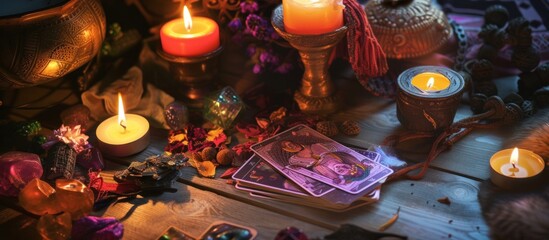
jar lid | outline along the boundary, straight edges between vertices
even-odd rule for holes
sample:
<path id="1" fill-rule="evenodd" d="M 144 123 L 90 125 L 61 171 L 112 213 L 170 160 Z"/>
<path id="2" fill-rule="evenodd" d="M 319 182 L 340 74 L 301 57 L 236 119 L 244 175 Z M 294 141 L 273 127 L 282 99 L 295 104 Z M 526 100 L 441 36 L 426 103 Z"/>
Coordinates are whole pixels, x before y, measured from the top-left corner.
<path id="1" fill-rule="evenodd" d="M 369 22 L 376 37 L 388 58 L 401 59 L 419 57 L 434 52 L 446 43 L 453 34 L 453 30 L 445 14 L 439 9 L 432 7 L 431 0 L 371 0 L 365 5 L 365 9 Z"/>

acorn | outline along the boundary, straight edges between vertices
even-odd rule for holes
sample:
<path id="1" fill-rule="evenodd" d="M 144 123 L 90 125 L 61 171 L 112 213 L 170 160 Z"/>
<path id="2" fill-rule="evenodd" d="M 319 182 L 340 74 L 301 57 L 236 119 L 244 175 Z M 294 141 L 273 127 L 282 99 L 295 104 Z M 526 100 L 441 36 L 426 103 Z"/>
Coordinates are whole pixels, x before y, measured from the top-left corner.
<path id="1" fill-rule="evenodd" d="M 328 137 L 332 137 L 338 134 L 339 132 L 336 124 L 332 121 L 321 121 L 316 124 L 316 130 L 322 134 Z"/>
<path id="2" fill-rule="evenodd" d="M 358 122 L 356 121 L 348 120 L 341 122 L 340 130 L 346 135 L 351 136 L 355 136 L 359 134 L 361 130 L 361 129 Z"/>
<path id="3" fill-rule="evenodd" d="M 216 158 L 217 150 L 213 147 L 207 147 L 202 150 L 201 155 L 202 159 L 205 160 L 210 161 L 215 159 Z"/>
<path id="4" fill-rule="evenodd" d="M 234 150 L 227 148 L 221 150 L 217 153 L 216 158 L 217 162 L 221 165 L 223 165 L 227 166 L 232 164 L 233 160 L 236 156 L 236 152 Z"/>

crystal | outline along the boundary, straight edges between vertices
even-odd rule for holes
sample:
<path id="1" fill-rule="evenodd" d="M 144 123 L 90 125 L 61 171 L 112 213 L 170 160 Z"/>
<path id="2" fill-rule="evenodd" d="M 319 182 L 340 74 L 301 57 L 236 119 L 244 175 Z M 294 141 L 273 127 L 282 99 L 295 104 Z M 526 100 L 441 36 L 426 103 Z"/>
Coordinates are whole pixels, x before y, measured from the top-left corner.
<path id="1" fill-rule="evenodd" d="M 244 105 L 240 98 L 236 92 L 233 88 L 227 86 L 220 91 L 216 93 L 210 97 L 206 97 L 205 100 L 203 112 L 203 117 L 207 120 L 225 129 L 231 128 L 231 125 L 239 113 L 242 109 Z"/>
<path id="2" fill-rule="evenodd" d="M 225 223 L 221 223 L 213 226 L 207 232 L 201 239 L 206 240 L 222 240 L 226 239 L 237 240 L 248 240 L 253 238 L 253 234 L 250 230 Z"/>
<path id="3" fill-rule="evenodd" d="M 34 178 L 41 178 L 43 171 L 39 156 L 35 154 L 23 152 L 11 151 L 0 155 L 0 195 L 16 197 L 20 191 L 29 182 Z"/>
<path id="4" fill-rule="evenodd" d="M 19 204 L 27 211 L 36 215 L 55 214 L 61 212 L 60 208 L 56 203 L 56 190 L 52 188 L 49 184 L 37 178 L 34 178 L 23 188 L 19 194 Z"/>
<path id="5" fill-rule="evenodd" d="M 84 150 L 77 154 L 76 163 L 86 169 L 101 170 L 105 168 L 105 162 L 101 153 L 97 148 L 93 147 Z"/>
<path id="6" fill-rule="evenodd" d="M 91 127 L 90 116 L 90 109 L 87 107 L 83 105 L 79 104 L 71 107 L 63 111 L 60 115 L 63 125 L 72 127 L 73 128 L 78 125 L 80 125 L 82 130 L 82 132 L 84 132 Z"/>
<path id="7" fill-rule="evenodd" d="M 179 130 L 184 128 L 187 124 L 189 120 L 189 114 L 188 109 L 183 103 L 176 101 L 174 101 L 166 106 L 164 110 L 164 116 L 167 123 L 172 130 Z"/>
<path id="8" fill-rule="evenodd" d="M 72 235 L 72 239 L 105 239 L 109 240 L 114 239 L 121 239 L 124 232 L 124 228 L 122 224 L 118 220 L 113 217 L 105 217 L 87 216 L 79 219 L 73 222 Z"/>
<path id="9" fill-rule="evenodd" d="M 54 240 L 69 239 L 71 236 L 72 223 L 70 214 L 65 212 L 59 215 L 55 215 L 47 214 L 40 217 L 36 226 L 38 231 L 43 239 L 51 240 L 49 239 Z"/>
<path id="10" fill-rule="evenodd" d="M 91 189 L 81 182 L 77 180 L 73 179 L 56 179 L 56 197 L 57 203 L 63 211 L 70 213 L 73 219 L 77 219 L 86 215 L 91 212 L 94 202 L 94 195 Z"/>

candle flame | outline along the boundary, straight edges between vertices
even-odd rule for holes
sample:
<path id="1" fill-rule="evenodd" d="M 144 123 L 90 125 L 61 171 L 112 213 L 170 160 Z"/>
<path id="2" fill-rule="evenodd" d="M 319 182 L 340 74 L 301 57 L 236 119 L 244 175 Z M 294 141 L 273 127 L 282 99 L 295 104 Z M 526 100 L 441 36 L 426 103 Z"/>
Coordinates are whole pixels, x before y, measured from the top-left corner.
<path id="1" fill-rule="evenodd" d="M 185 27 L 187 31 L 190 31 L 192 28 L 192 18 L 188 9 L 187 6 L 184 6 L 183 11 L 183 18 Z"/>
<path id="2" fill-rule="evenodd" d="M 431 89 L 434 85 L 434 81 L 435 81 L 433 77 L 430 77 L 426 84 L 427 89 Z"/>
<path id="3" fill-rule="evenodd" d="M 122 93 L 118 92 L 118 122 L 120 126 L 122 126 L 126 131 L 126 120 L 124 108 L 121 94 Z"/>
<path id="4" fill-rule="evenodd" d="M 512 152 L 510 159 L 510 163 L 514 166 L 518 163 L 519 157 L 519 152 L 517 147 L 515 147 Z"/>

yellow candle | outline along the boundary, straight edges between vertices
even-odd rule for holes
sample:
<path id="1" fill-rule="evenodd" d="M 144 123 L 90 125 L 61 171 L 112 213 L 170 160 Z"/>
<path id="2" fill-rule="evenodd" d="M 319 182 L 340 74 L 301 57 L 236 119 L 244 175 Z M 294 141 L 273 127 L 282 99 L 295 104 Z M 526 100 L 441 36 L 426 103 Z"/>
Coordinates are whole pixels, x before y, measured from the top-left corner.
<path id="1" fill-rule="evenodd" d="M 424 92 L 436 92 L 444 90 L 450 87 L 450 80 L 442 74 L 433 72 L 425 72 L 416 75 L 411 79 L 411 84 L 418 89 Z"/>
<path id="2" fill-rule="evenodd" d="M 333 31 L 343 26 L 343 13 L 344 5 L 342 4 L 342 0 L 283 0 L 283 19 L 286 32 L 296 34 L 312 35 L 325 33 Z"/>
<path id="3" fill-rule="evenodd" d="M 99 147 L 103 154 L 111 156 L 120 157 L 128 156 L 140 152 L 148 146 L 149 142 L 149 122 L 144 117 L 134 114 L 125 114 L 123 108 L 122 98 L 119 92 L 119 115 L 111 117 L 102 122 L 96 129 L 96 135 L 99 143 Z"/>
<path id="4" fill-rule="evenodd" d="M 536 175 L 540 173 L 544 168 L 544 162 L 540 156 L 530 151 L 522 149 L 515 148 L 513 149 L 506 149 L 498 152 L 494 154 L 490 160 L 490 165 L 493 170 L 502 175 L 509 177 L 516 178 L 520 178 L 531 177 Z"/>

